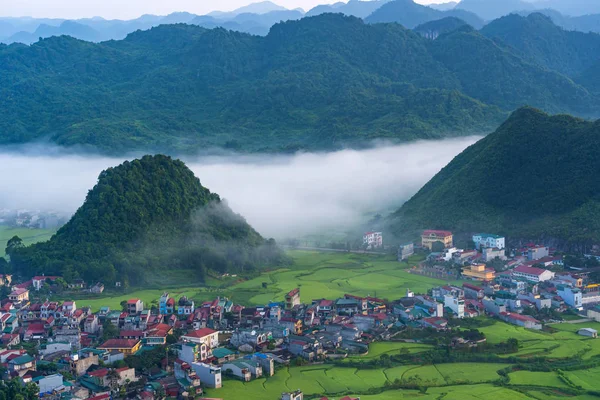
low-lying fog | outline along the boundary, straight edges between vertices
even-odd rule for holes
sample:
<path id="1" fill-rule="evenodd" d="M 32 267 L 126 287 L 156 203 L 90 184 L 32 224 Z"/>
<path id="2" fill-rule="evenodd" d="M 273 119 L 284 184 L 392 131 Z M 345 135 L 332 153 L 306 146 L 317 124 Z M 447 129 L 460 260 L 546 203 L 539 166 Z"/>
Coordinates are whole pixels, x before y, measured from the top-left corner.
<path id="1" fill-rule="evenodd" d="M 314 233 L 327 229 L 341 229 L 365 222 L 367 215 L 399 207 L 457 154 L 478 140 L 478 136 L 437 141 L 422 141 L 404 145 L 382 146 L 366 150 L 346 150 L 328 153 L 302 153 L 290 156 L 242 155 L 185 157 L 184 161 L 200 179 L 203 185 L 226 199 L 234 211 L 241 214 L 262 234 L 267 237 L 284 238 Z M 92 188 L 103 169 L 120 164 L 125 158 L 111 158 L 87 154 L 80 155 L 35 146 L 21 149 L 0 149 L 0 209 L 53 210 L 71 214 L 84 202 L 87 191 Z"/>

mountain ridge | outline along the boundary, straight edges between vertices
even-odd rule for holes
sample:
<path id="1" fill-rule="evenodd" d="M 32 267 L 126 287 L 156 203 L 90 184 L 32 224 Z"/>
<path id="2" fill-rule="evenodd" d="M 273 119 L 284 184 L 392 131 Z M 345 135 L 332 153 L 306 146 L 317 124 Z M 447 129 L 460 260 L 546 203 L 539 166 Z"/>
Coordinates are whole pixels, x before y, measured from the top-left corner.
<path id="1" fill-rule="evenodd" d="M 529 106 L 518 110 L 496 131 L 468 148 L 445 167 L 391 217 L 390 228 L 398 234 L 426 229 L 453 229 L 460 232 L 489 231 L 509 235 L 515 239 L 553 238 L 572 243 L 597 241 L 600 230 L 597 217 L 600 210 L 600 187 L 588 172 L 600 167 L 600 163 L 594 155 L 600 148 L 597 138 L 600 133 L 600 121 L 592 122 L 566 115 L 549 115 Z"/>

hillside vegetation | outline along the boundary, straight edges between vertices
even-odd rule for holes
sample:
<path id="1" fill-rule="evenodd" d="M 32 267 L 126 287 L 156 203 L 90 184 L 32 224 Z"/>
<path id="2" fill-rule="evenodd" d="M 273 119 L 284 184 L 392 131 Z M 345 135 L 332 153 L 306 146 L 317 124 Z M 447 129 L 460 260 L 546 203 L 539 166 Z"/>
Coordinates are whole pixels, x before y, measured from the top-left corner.
<path id="1" fill-rule="evenodd" d="M 565 30 L 554 24 L 551 18 L 539 13 L 533 13 L 526 17 L 513 14 L 494 21 L 484 27 L 481 32 L 486 36 L 497 39 L 515 49 L 524 58 L 543 66 L 570 76 L 574 76 L 592 66 L 600 56 L 600 35 L 595 33 L 585 33 Z"/>
<path id="2" fill-rule="evenodd" d="M 131 150 L 183 152 L 218 146 L 245 152 L 268 151 L 323 150 L 362 145 L 376 138 L 403 141 L 492 132 L 514 108 L 530 104 L 550 112 L 567 112 L 585 116 L 598 114 L 598 97 L 566 76 L 523 58 L 511 46 L 499 44 L 466 26 L 431 41 L 397 24 L 365 24 L 362 20 L 333 13 L 277 24 L 265 38 L 218 29 L 209 30 L 189 25 L 167 25 L 131 34 L 124 40 L 94 44 L 67 37 L 53 37 L 31 45 L 0 46 L 0 145 L 46 140 L 65 146 L 82 145 L 117 154 Z"/>
<path id="3" fill-rule="evenodd" d="M 97 185 L 88 193 L 84 203 L 67 224 L 61 228 L 50 240 L 27 247 L 15 242 L 7 249 L 14 272 L 26 277 L 37 275 L 62 275 L 68 280 L 80 277 L 92 282 L 97 280 L 107 283 L 120 281 L 135 285 L 143 284 L 148 277 L 167 273 L 171 270 L 182 268 L 195 270 L 197 274 L 189 279 L 203 280 L 206 273 L 249 272 L 263 266 L 276 265 L 286 260 L 272 241 L 266 241 L 240 216 L 233 213 L 216 194 L 203 187 L 191 171 L 180 161 L 158 155 L 144 157 L 101 172 Z"/>
<path id="4" fill-rule="evenodd" d="M 600 121 L 591 122 L 564 115 L 551 116 L 531 108 L 524 108 L 517 111 L 496 131 L 464 151 L 430 181 L 392 217 L 391 228 L 397 232 L 433 228 L 455 229 L 459 231 L 488 231 L 508 234 L 513 237 L 534 238 L 542 237 L 563 239 L 574 243 L 600 240 L 600 184 L 595 175 L 600 168 L 600 160 L 597 155 L 600 151 Z"/>

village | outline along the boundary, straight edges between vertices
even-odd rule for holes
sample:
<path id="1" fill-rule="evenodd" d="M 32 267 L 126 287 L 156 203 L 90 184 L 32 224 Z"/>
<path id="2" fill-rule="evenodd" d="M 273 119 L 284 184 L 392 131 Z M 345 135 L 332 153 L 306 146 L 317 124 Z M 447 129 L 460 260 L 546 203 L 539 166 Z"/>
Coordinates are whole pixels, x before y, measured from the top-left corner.
<path id="1" fill-rule="evenodd" d="M 349 355 L 367 353 L 371 343 L 389 341 L 405 330 L 447 331 L 461 320 L 485 316 L 531 330 L 542 330 L 546 324 L 560 322 L 563 318 L 600 321 L 600 285 L 593 281 L 589 270 L 564 271 L 564 258 L 548 247 L 533 244 L 517 249 L 506 249 L 506 238 L 491 234 L 477 234 L 472 236 L 473 250 L 462 250 L 454 247 L 452 232 L 429 230 L 423 232 L 420 244 L 409 243 L 398 247 L 397 261 L 404 261 L 418 252 L 426 255 L 425 260 L 410 268 L 409 273 L 463 282 L 430 288 L 427 293 L 401 292 L 394 300 L 348 293 L 338 298 L 303 299 L 301 287 L 292 289 L 281 299 L 259 306 L 244 306 L 218 296 L 212 301 L 198 303 L 184 296 L 176 298 L 165 292 L 152 306 L 135 297 L 121 303 L 121 309 L 101 308 L 95 312 L 77 301 L 31 301 L 35 294 L 64 280 L 56 276 L 36 276 L 26 282 L 15 283 L 10 275 L 1 276 L 7 296 L 1 300 L 0 318 L 1 340 L 0 362 L 7 378 L 20 380 L 24 384 L 35 384 L 43 398 L 99 399 L 120 398 L 158 399 L 169 398 L 201 398 L 207 389 L 212 395 L 231 380 L 246 382 L 274 375 L 279 368 L 341 359 Z M 101 294 L 105 289 L 102 283 L 87 284 L 80 280 L 65 283 L 71 288 Z M 365 247 L 372 250 L 383 247 L 383 236 L 379 231 L 364 234 Z M 300 387 L 297 391 L 282 393 L 281 399 L 303 400 L 303 393 Z M 582 324 L 579 335 L 596 338 L 597 331 Z M 495 269 L 488 266 L 493 262 L 501 266 Z"/>

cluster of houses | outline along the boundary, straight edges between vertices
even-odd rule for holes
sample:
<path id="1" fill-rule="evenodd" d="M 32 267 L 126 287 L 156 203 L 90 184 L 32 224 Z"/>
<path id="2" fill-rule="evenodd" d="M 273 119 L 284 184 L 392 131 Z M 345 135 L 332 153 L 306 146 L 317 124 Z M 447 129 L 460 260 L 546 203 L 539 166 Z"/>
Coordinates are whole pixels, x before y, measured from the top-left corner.
<path id="1" fill-rule="evenodd" d="M 26 283 L 13 286 L 11 276 L 1 277 L 11 289 L 10 295 L 1 301 L 0 318 L 2 333 L 1 339 L 0 362 L 6 368 L 8 377 L 21 379 L 23 383 L 36 382 L 42 396 L 102 399 L 134 391 L 138 398 L 147 399 L 186 395 L 200 396 L 205 388 L 221 388 L 225 377 L 246 381 L 275 374 L 276 365 L 286 365 L 296 358 L 312 361 L 322 360 L 328 356 L 336 356 L 340 348 L 361 352 L 366 350 L 369 342 L 382 335 L 399 319 L 391 313 L 390 305 L 382 299 L 349 295 L 335 300 L 317 299 L 306 304 L 301 301 L 299 288 L 290 291 L 281 302 L 258 307 L 245 307 L 219 297 L 211 301 L 197 304 L 185 296 L 176 299 L 165 292 L 157 301 L 157 305 L 147 308 L 141 299 L 129 299 L 118 309 L 103 307 L 96 312 L 73 301 L 51 301 L 35 302 L 30 295 L 41 288 L 45 282 L 56 277 L 35 277 Z M 126 359 L 157 347 L 166 346 L 171 352 L 171 359 L 166 352 L 161 369 L 148 373 L 124 366 Z M 114 335 L 106 338 L 104 332 L 112 325 Z M 302 398 L 302 392 L 283 394 L 296 398 Z"/>
<path id="2" fill-rule="evenodd" d="M 461 250 L 454 247 L 452 233 L 444 231 L 425 231 L 420 247 L 432 250 L 429 265 L 439 264 L 441 269 L 458 264 L 465 282 L 458 286 L 449 285 L 431 288 L 426 294 L 416 294 L 408 290 L 397 300 L 349 294 L 333 299 L 320 298 L 302 301 L 299 287 L 290 291 L 279 301 L 259 306 L 245 307 L 220 296 L 211 301 L 198 303 L 184 296 L 176 298 L 165 292 L 150 308 L 139 299 L 129 299 L 118 309 L 104 307 L 96 311 L 72 301 L 31 301 L 30 295 L 58 277 L 34 277 L 28 282 L 14 285 L 10 276 L 0 276 L 0 281 L 11 288 L 10 294 L 0 302 L 1 362 L 9 376 L 36 383 L 41 394 L 57 396 L 67 394 L 72 398 L 100 399 L 125 393 L 145 399 L 187 395 L 201 396 L 205 388 L 219 389 L 223 384 L 223 377 L 247 381 L 274 374 L 277 368 L 293 362 L 315 362 L 366 351 L 370 342 L 389 339 L 397 330 L 406 327 L 448 330 L 449 320 L 488 315 L 528 329 L 541 329 L 544 322 L 532 317 L 547 308 L 559 312 L 587 309 L 589 317 L 600 321 L 600 308 L 592 306 L 600 301 L 600 285 L 590 282 L 585 275 L 551 271 L 552 267 L 563 263 L 548 247 L 531 245 L 507 254 L 504 238 L 496 235 L 479 234 L 473 236 L 474 250 Z M 170 350 L 155 371 L 139 371 L 126 367 L 128 358 L 151 350 L 164 345 Z M 499 272 L 486 266 L 486 259 L 493 256 L 506 263 L 506 270 Z M 405 244 L 398 249 L 398 259 L 405 260 L 415 252 L 415 244 Z M 303 399 L 302 391 L 281 394 L 283 399 Z M 375 246 L 382 240 L 379 233 L 372 233 L 370 244 Z M 104 288 L 100 283 L 90 288 L 79 282 L 71 282 L 79 289 Z M 579 334 L 596 337 L 598 332 L 585 328 Z M 114 333 L 107 337 L 108 327 Z"/>
<path id="3" fill-rule="evenodd" d="M 412 306 L 404 310 L 404 316 L 412 320 L 424 318 L 427 325 L 428 318 L 436 318 L 436 322 L 445 315 L 458 318 L 473 317 L 485 314 L 495 316 L 509 323 L 533 329 L 542 329 L 542 323 L 530 315 L 536 313 L 524 311 L 540 311 L 546 309 L 562 312 L 569 310 L 580 312 L 588 308 L 588 316 L 593 317 L 595 310 L 590 307 L 600 302 L 600 285 L 590 280 L 586 273 L 554 272 L 564 265 L 563 256 L 553 256 L 554 251 L 548 247 L 534 244 L 530 244 L 518 249 L 507 251 L 505 237 L 492 234 L 475 234 L 472 238 L 474 250 L 459 249 L 453 246 L 453 233 L 448 231 L 428 230 L 422 233 L 421 247 L 430 251 L 429 258 L 429 267 L 440 272 L 458 267 L 461 271 L 461 278 L 474 283 L 463 283 L 461 287 L 447 286 L 432 289 L 429 296 L 418 296 L 414 299 L 402 301 Z M 398 257 L 401 261 L 414 253 L 414 244 L 399 246 Z M 492 260 L 501 260 L 504 267 L 501 271 L 485 266 Z"/>

